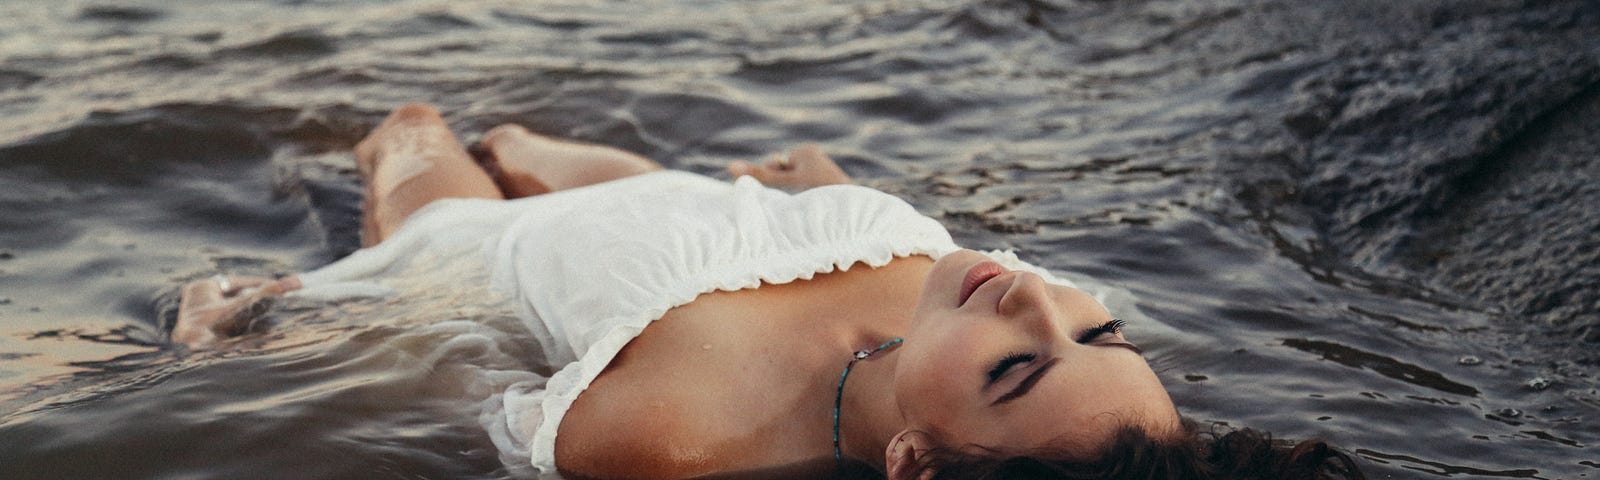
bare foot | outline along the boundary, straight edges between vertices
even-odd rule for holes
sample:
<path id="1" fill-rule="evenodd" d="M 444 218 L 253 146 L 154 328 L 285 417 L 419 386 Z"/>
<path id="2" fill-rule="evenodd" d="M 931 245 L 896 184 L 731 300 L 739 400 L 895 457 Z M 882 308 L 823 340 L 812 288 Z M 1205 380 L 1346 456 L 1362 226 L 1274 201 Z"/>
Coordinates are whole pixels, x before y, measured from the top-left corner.
<path id="1" fill-rule="evenodd" d="M 808 144 L 792 150 L 787 156 L 777 155 L 760 165 L 744 161 L 733 161 L 727 168 L 730 175 L 736 178 L 745 175 L 752 176 L 766 185 L 788 190 L 802 190 L 819 186 L 839 184 L 850 184 L 854 181 L 830 158 L 823 154 L 817 146 Z"/>
<path id="2" fill-rule="evenodd" d="M 183 288 L 178 317 L 171 334 L 172 342 L 196 348 L 210 345 L 220 340 L 240 335 L 248 329 L 250 322 L 266 308 L 270 299 L 299 288 L 300 283 L 297 277 L 292 276 L 277 280 L 251 277 L 227 277 L 219 276 L 191 282 Z"/>
<path id="3" fill-rule="evenodd" d="M 474 149 L 474 157 L 500 188 L 507 198 L 519 198 L 588 185 L 663 169 L 659 164 L 633 153 L 611 147 L 555 139 L 532 133 L 520 125 L 506 124 L 490 129 Z"/>

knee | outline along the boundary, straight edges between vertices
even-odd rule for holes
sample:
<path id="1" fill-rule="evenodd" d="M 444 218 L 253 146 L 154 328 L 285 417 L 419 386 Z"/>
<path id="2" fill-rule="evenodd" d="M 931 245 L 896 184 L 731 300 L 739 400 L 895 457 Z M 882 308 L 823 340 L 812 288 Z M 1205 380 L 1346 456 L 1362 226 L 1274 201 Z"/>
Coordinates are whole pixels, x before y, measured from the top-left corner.
<path id="1" fill-rule="evenodd" d="M 439 117 L 443 114 L 432 104 L 417 102 L 413 102 L 401 106 L 393 111 L 392 116 L 400 118 L 411 117 Z"/>

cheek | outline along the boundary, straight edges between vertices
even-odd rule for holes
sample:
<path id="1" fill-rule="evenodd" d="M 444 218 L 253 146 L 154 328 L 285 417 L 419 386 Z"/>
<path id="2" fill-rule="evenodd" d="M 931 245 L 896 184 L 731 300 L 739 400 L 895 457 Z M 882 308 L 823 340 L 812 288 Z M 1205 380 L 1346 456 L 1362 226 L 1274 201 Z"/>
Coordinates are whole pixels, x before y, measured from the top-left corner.
<path id="1" fill-rule="evenodd" d="M 958 323 L 960 319 L 936 319 L 950 323 L 924 330 L 922 335 L 912 336 L 908 335 L 896 367 L 894 388 L 902 411 L 909 421 L 931 427 L 943 422 L 944 418 L 960 412 L 974 395 L 981 379 L 976 368 L 981 337 Z"/>

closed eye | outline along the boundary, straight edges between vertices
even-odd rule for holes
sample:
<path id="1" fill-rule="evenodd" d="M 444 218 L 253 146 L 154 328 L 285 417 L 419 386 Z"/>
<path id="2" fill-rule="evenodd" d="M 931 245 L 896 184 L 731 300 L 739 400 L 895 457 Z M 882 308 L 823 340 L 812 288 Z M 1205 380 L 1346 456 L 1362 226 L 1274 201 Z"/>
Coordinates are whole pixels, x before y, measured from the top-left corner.
<path id="1" fill-rule="evenodd" d="M 1104 335 L 1121 333 L 1122 328 L 1126 326 L 1126 321 L 1119 319 L 1112 319 L 1112 320 L 1086 330 L 1080 334 L 1077 343 L 1088 343 Z"/>
<path id="2" fill-rule="evenodd" d="M 1126 321 L 1119 319 L 1112 319 L 1112 320 L 1084 331 L 1080 334 L 1077 340 L 1079 344 L 1087 344 L 1106 336 L 1119 334 L 1126 325 Z M 1106 342 L 1105 346 L 1112 346 L 1129 349 L 1134 352 L 1143 355 L 1142 348 L 1126 341 Z"/>
<path id="3" fill-rule="evenodd" d="M 1014 400 L 1026 394 L 1033 389 L 1036 384 L 1059 362 L 1060 358 L 1052 358 L 1027 376 L 1014 388 L 994 401 L 991 406 L 1000 405 Z"/>
<path id="4" fill-rule="evenodd" d="M 1017 365 L 1035 360 L 1037 356 L 1031 353 L 1012 353 L 1003 358 L 993 366 L 987 374 L 988 384 L 992 384 L 997 381 L 1008 371 Z"/>

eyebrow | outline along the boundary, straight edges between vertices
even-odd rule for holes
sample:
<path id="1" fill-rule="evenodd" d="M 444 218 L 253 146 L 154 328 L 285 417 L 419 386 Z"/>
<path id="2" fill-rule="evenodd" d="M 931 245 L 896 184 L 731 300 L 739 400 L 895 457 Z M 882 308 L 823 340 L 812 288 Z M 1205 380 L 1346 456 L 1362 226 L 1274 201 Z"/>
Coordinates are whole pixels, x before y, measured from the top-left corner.
<path id="1" fill-rule="evenodd" d="M 1033 388 L 1051 368 L 1057 364 L 1060 358 L 1053 358 L 1030 374 L 1020 382 L 1018 386 L 992 402 L 990 406 L 996 406 L 1010 402 L 1030 392 Z M 1124 348 L 1132 351 L 1142 356 L 1143 352 L 1141 348 L 1131 343 L 1120 342 L 1105 345 L 1112 347 Z"/>
<path id="2" fill-rule="evenodd" d="M 1017 387 L 1003 395 L 993 402 L 990 406 L 995 406 L 1007 403 L 1029 393 L 1037 383 L 1041 380 L 1043 376 L 1059 362 L 1060 358 L 1053 358 L 1022 380 Z"/>

